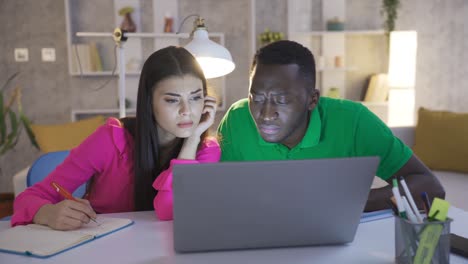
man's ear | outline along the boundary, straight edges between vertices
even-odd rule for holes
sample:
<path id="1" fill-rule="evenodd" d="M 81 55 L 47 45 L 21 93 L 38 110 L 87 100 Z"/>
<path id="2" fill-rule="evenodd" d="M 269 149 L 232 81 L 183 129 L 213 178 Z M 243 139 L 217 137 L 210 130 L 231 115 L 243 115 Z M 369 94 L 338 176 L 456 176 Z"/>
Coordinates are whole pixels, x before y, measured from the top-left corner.
<path id="1" fill-rule="evenodd" d="M 316 89 L 314 89 L 309 95 L 309 102 L 308 107 L 309 111 L 311 111 L 315 108 L 318 103 L 320 95 L 320 91 Z"/>

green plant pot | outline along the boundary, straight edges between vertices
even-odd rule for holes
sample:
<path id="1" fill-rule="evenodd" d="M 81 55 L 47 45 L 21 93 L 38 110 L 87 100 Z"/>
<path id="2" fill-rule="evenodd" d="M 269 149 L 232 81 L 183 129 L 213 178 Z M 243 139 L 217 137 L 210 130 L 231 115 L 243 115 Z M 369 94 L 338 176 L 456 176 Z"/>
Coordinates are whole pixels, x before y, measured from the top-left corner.
<path id="1" fill-rule="evenodd" d="M 342 22 L 328 22 L 327 25 L 327 30 L 330 31 L 343 31 L 344 29 L 344 23 Z"/>

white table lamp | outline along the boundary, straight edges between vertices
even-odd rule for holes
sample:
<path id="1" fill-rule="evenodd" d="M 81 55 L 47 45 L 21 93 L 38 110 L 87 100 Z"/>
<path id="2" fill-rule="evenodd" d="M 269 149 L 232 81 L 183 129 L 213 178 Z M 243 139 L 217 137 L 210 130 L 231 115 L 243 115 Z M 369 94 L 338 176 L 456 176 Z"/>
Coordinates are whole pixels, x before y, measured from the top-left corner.
<path id="1" fill-rule="evenodd" d="M 214 42 L 209 39 L 207 30 L 204 23 L 204 19 L 200 17 L 197 17 L 192 34 L 192 41 L 184 47 L 193 54 L 202 68 L 205 76 L 208 79 L 223 76 L 233 71 L 235 67 L 230 53 L 226 48 Z"/>

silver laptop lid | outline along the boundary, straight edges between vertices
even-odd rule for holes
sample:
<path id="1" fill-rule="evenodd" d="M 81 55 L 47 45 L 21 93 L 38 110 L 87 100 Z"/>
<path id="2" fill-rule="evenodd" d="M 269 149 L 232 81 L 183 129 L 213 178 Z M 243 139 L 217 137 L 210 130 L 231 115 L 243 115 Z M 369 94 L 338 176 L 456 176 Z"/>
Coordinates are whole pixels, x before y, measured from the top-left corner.
<path id="1" fill-rule="evenodd" d="M 174 204 L 174 248 L 178 252 L 293 246 L 336 244 L 351 242 L 354 238 L 361 214 L 364 208 L 379 161 L 379 157 L 354 157 L 348 158 L 279 161 L 243 162 L 228 162 L 205 164 L 184 164 L 174 166 L 173 174 Z"/>

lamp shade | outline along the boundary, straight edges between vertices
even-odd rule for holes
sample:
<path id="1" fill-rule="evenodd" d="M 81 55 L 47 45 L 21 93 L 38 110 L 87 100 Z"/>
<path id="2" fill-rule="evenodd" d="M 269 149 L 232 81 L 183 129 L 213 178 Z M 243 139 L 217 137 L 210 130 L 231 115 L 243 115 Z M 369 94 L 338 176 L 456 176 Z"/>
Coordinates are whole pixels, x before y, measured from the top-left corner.
<path id="1" fill-rule="evenodd" d="M 390 34 L 390 56 L 389 61 L 388 84 L 389 88 L 413 88 L 415 84 L 416 57 L 417 47 L 417 31 L 392 31 Z"/>
<path id="2" fill-rule="evenodd" d="M 227 74 L 233 71 L 235 67 L 231 55 L 228 50 L 224 47 L 216 43 L 209 39 L 207 30 L 203 27 L 197 27 L 193 33 L 192 41 L 187 44 L 185 48 L 194 55 L 203 70 L 204 74 L 207 79 L 219 77 Z"/>

